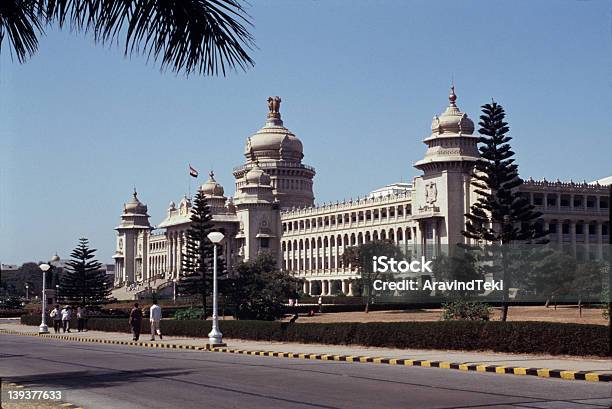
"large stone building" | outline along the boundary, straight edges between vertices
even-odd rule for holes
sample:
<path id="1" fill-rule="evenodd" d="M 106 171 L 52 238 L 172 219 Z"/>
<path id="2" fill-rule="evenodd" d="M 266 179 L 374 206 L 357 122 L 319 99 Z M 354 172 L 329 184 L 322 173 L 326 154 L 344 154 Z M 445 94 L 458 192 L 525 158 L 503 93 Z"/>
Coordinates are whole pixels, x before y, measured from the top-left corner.
<path id="1" fill-rule="evenodd" d="M 474 163 L 479 157 L 473 121 L 457 107 L 455 91 L 451 89 L 448 108 L 441 114 L 433 118 L 430 135 L 423 140 L 427 147 L 424 157 L 413 165 L 423 173 L 408 183 L 392 184 L 372 192 L 364 198 L 315 206 L 313 191 L 314 168 L 303 163 L 303 143 L 282 124 L 279 97 L 269 99 L 266 124 L 246 141 L 244 164 L 234 169 L 236 193 L 228 198 L 211 171 L 208 180 L 200 188 L 208 199 L 215 225 L 226 233 L 223 252 L 229 268 L 237 261 L 252 259 L 261 251 L 271 252 L 278 261 L 279 267 L 304 280 L 305 293 L 329 295 L 341 292 L 351 296 L 358 274 L 341 260 L 345 247 L 379 239 L 390 239 L 397 243 L 405 254 L 435 256 L 447 246 L 466 241 L 461 233 L 465 223 L 465 215 L 477 197 L 470 183 Z M 150 225 L 146 206 L 140 202 L 135 191 L 132 198 L 125 205 L 117 233 L 115 284 L 117 288 L 165 288 L 181 275 L 181 252 L 184 248 L 189 221 L 191 204 L 186 196 L 177 205 L 171 201 L 165 219 L 155 227 Z M 541 228 L 550 230 L 549 239 L 553 242 L 586 249 L 585 257 L 601 257 L 603 244 L 608 242 L 610 231 L 608 213 L 610 204 L 609 185 L 612 181 L 608 178 L 592 183 L 556 182 L 527 180 L 519 189 L 542 214 Z"/>

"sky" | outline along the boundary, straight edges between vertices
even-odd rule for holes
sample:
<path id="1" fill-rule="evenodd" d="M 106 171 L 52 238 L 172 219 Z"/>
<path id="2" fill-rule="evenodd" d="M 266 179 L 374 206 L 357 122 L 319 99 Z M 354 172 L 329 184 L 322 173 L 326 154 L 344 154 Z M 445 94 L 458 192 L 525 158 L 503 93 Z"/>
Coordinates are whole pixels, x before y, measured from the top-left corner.
<path id="1" fill-rule="evenodd" d="M 359 0 L 296 1 L 258 0 L 248 6 L 257 47 L 252 53 L 256 67 L 221 77 L 188 76 L 160 71 L 157 63 L 140 56 L 125 57 L 120 46 L 95 44 L 89 35 L 51 28 L 41 40 L 37 55 L 20 65 L 3 46 L 0 58 L 0 262 L 12 264 L 48 259 L 55 253 L 66 259 L 81 237 L 88 237 L 101 262 L 112 262 L 115 231 L 123 206 L 136 186 L 141 200 L 148 205 L 152 226 L 160 223 L 171 200 L 178 202 L 188 190 L 188 162 L 201 172 L 191 189 L 204 182 L 211 168 L 228 195 L 235 191 L 231 169 L 243 163 L 244 141 L 264 124 L 267 111 L 266 97 L 281 95 L 283 123 L 304 142 L 304 163 L 316 167 L 314 187 L 317 204 L 362 195 L 385 184 L 410 180 L 419 173 L 412 165 L 424 155 L 432 117 L 446 109 L 451 81 L 455 82 L 459 108 L 476 120 L 481 105 L 494 99 L 505 107 L 521 177 L 590 181 L 612 175 L 612 109 L 612 3 L 605 1 L 526 1 L 490 2 Z"/>

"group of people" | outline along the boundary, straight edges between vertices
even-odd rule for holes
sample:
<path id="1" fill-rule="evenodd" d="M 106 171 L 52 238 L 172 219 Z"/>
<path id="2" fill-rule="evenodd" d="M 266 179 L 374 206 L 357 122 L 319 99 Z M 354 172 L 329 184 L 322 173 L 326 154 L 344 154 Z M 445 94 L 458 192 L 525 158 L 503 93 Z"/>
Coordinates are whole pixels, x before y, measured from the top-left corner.
<path id="1" fill-rule="evenodd" d="M 54 333 L 60 333 L 60 329 L 65 333 L 70 333 L 70 324 L 73 312 L 71 305 L 66 305 L 62 310 L 60 305 L 56 305 L 54 309 L 50 312 L 50 316 L 53 320 Z M 87 312 L 85 307 L 81 306 L 78 306 L 76 311 L 77 321 L 77 328 L 78 332 L 86 331 Z"/>
<path id="2" fill-rule="evenodd" d="M 151 341 L 155 341 L 155 335 L 157 334 L 161 340 L 163 338 L 160 327 L 162 315 L 161 307 L 157 304 L 157 300 L 153 299 L 153 304 L 149 310 L 149 316 L 151 337 Z M 143 317 L 143 312 L 138 303 L 135 303 L 130 313 L 128 322 L 133 336 L 133 341 L 138 341 L 140 336 Z"/>

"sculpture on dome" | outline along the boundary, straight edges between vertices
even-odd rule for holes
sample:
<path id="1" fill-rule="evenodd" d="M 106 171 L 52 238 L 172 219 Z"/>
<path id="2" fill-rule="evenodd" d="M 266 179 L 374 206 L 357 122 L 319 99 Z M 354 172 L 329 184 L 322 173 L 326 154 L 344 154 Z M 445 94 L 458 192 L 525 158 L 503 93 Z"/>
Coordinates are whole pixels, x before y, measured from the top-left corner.
<path id="1" fill-rule="evenodd" d="M 269 114 L 279 114 L 281 99 L 279 96 L 271 97 L 270 95 L 267 100 L 268 104 Z"/>

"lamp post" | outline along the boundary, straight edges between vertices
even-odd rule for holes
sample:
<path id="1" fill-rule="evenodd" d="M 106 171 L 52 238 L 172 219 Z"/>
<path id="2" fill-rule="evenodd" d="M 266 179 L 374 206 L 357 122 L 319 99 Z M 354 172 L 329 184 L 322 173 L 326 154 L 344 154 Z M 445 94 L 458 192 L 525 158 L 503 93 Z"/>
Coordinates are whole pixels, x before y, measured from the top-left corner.
<path id="1" fill-rule="evenodd" d="M 25 284 L 26 292 L 26 301 L 29 301 L 29 283 L 27 283 Z"/>
<path id="2" fill-rule="evenodd" d="M 42 318 L 41 323 L 39 327 L 39 334 L 49 334 L 48 328 L 46 324 L 46 305 L 47 301 L 46 294 L 46 272 L 52 267 L 48 264 L 44 263 L 39 266 L 43 273 L 42 301 Z"/>
<path id="3" fill-rule="evenodd" d="M 210 232 L 207 236 L 214 246 L 213 259 L 213 304 L 212 327 L 211 331 L 208 335 L 210 344 L 217 345 L 222 343 L 222 334 L 218 327 L 218 315 L 217 300 L 218 296 L 217 283 L 217 248 L 219 243 L 223 240 L 224 236 L 221 232 Z"/>

